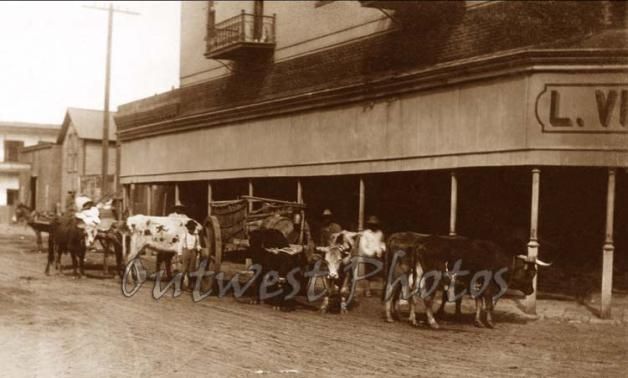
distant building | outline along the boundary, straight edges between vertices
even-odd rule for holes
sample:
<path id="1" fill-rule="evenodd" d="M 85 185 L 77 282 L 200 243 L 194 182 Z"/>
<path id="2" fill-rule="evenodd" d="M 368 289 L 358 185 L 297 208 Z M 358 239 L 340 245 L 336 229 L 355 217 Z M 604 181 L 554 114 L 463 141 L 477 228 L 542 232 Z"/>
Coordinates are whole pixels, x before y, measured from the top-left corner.
<path id="1" fill-rule="evenodd" d="M 57 138 L 57 142 L 61 147 L 61 192 L 62 196 L 61 203 L 63 208 L 67 207 L 69 197 L 77 193 L 81 193 L 98 200 L 101 196 L 102 144 L 103 112 L 98 110 L 72 108 L 68 108 L 60 131 Z M 108 188 L 113 188 L 116 165 L 115 161 L 116 155 L 115 143 L 116 139 L 116 127 L 113 117 L 114 113 L 112 111 L 109 126 L 109 148 L 108 171 L 109 175 Z"/>
<path id="2" fill-rule="evenodd" d="M 0 122 L 0 223 L 8 223 L 12 215 L 13 208 L 20 200 L 20 189 L 21 177 L 29 177 L 30 168 L 28 164 L 19 161 L 20 148 L 36 145 L 42 142 L 55 142 L 59 129 L 59 125 L 12 122 Z"/>
<path id="3" fill-rule="evenodd" d="M 30 170 L 21 176 L 20 191 L 20 201 L 28 206 L 32 209 L 42 212 L 48 211 L 53 212 L 57 211 L 57 206 L 61 201 L 61 146 L 55 143 L 47 142 L 23 148 L 21 148 L 19 161 L 30 165 Z"/>

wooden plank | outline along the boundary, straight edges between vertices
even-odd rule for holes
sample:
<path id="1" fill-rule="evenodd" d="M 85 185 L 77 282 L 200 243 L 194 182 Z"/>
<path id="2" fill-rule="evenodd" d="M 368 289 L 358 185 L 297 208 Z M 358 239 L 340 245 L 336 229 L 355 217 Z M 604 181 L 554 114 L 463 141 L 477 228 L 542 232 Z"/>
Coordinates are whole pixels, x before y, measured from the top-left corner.
<path id="1" fill-rule="evenodd" d="M 251 201 L 256 202 L 260 202 L 273 203 L 290 205 L 296 207 L 302 208 L 305 207 L 305 204 L 296 202 L 275 199 L 260 197 L 251 196 L 243 195 L 245 196 L 241 196 L 241 198 Z"/>

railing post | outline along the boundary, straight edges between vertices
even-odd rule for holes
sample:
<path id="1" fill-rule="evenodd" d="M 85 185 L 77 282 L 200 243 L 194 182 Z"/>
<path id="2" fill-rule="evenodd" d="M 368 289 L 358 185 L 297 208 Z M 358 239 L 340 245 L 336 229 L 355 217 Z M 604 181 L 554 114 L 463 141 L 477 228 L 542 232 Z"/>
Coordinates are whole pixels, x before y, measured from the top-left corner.
<path id="1" fill-rule="evenodd" d="M 240 27 L 240 36 L 239 41 L 241 42 L 245 42 L 246 40 L 246 24 L 245 19 L 246 19 L 244 10 L 241 10 Z"/>
<path id="2" fill-rule="evenodd" d="M 275 43 L 276 39 L 276 15 L 274 12 L 273 16 L 272 31 L 272 36 L 271 43 Z"/>
<path id="3" fill-rule="evenodd" d="M 601 291 L 601 297 L 600 318 L 610 318 L 611 314 L 612 283 L 613 275 L 613 267 L 614 247 L 613 238 L 614 216 L 615 188 L 616 176 L 615 167 L 608 170 L 607 196 L 606 217 L 606 225 L 605 240 L 603 248 L 602 276 Z"/>

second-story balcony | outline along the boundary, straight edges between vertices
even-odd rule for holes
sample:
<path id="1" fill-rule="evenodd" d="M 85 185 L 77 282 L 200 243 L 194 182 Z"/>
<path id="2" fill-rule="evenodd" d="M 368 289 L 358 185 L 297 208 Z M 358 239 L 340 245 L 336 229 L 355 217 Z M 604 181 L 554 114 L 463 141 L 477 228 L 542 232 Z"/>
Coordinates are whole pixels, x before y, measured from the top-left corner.
<path id="1" fill-rule="evenodd" d="M 376 8 L 399 11 L 401 10 L 405 10 L 409 8 L 415 8 L 417 1 L 412 1 L 404 0 L 406 1 L 390 0 L 360 0 L 361 7 Z"/>
<path id="2" fill-rule="evenodd" d="M 269 16 L 250 14 L 243 12 L 241 14 L 218 23 L 212 28 L 208 29 L 207 42 L 207 46 L 205 56 L 210 59 L 218 59 L 237 60 L 270 55 L 274 51 L 275 45 L 275 16 Z"/>

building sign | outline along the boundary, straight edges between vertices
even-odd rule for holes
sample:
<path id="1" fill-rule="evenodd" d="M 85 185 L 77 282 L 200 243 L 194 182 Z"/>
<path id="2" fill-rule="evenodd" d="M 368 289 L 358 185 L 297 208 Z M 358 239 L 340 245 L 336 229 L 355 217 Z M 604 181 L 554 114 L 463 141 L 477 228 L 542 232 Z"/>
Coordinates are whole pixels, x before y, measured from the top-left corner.
<path id="1" fill-rule="evenodd" d="M 562 133 L 628 133 L 628 83 L 626 84 L 546 84 L 543 91 L 537 97 L 535 109 L 537 119 L 543 128 L 543 132 Z"/>

